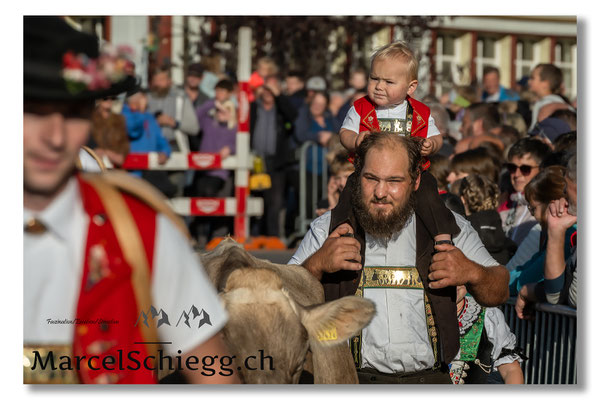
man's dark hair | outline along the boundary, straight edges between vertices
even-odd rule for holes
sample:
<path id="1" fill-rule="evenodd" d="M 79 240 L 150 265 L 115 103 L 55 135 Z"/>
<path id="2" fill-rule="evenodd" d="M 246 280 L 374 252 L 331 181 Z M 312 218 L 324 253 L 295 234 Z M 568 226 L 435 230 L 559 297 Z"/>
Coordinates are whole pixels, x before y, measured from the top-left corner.
<path id="1" fill-rule="evenodd" d="M 515 127 L 507 125 L 502 125 L 499 135 L 500 140 L 504 143 L 506 149 L 515 143 L 520 139 L 520 133 Z"/>
<path id="2" fill-rule="evenodd" d="M 465 173 L 469 175 L 474 174 L 484 175 L 494 182 L 498 182 L 501 162 L 488 150 L 482 147 L 478 147 L 455 155 L 452 159 L 450 165 L 450 171 L 457 173 Z"/>
<path id="3" fill-rule="evenodd" d="M 560 89 L 563 82 L 563 74 L 561 69 L 552 64 L 544 63 L 543 64 L 539 64 L 534 68 L 538 70 L 538 72 L 541 80 L 549 82 L 550 89 L 552 93 L 559 93 Z"/>
<path id="4" fill-rule="evenodd" d="M 295 70 L 290 70 L 286 75 L 286 77 L 295 77 L 300 80 L 300 81 L 305 82 L 305 77 L 303 72 L 299 70 L 297 70 L 293 69 Z"/>
<path id="5" fill-rule="evenodd" d="M 548 118 L 556 118 L 562 120 L 568 124 L 570 128 L 574 131 L 577 129 L 577 116 L 576 112 L 568 109 L 560 109 L 562 110 L 557 110 L 552 113 Z"/>
<path id="6" fill-rule="evenodd" d="M 499 77 L 500 73 L 499 70 L 497 67 L 493 66 L 485 66 L 483 70 L 483 76 L 484 76 L 490 73 L 496 73 Z"/>
<path id="7" fill-rule="evenodd" d="M 395 133 L 385 132 L 373 132 L 365 137 L 358 148 L 356 153 L 355 166 L 355 171 L 358 178 L 361 175 L 367 153 L 373 148 L 383 148 L 395 145 L 400 145 L 408 152 L 409 170 L 409 174 L 411 178 L 411 182 L 414 183 L 421 172 L 421 158 L 420 149 L 421 147 L 420 140 L 412 137 L 401 136 Z"/>
<path id="8" fill-rule="evenodd" d="M 556 138 L 553 144 L 555 152 L 576 150 L 577 136 L 577 131 L 573 131 L 562 134 Z"/>
<path id="9" fill-rule="evenodd" d="M 540 140 L 533 138 L 526 137 L 528 138 L 523 138 L 518 141 L 509 149 L 507 158 L 509 162 L 515 157 L 522 157 L 526 155 L 526 154 L 530 154 L 533 159 L 535 159 L 538 164 L 541 164 L 545 157 L 551 153 L 551 148 L 545 143 Z"/>
<path id="10" fill-rule="evenodd" d="M 483 126 L 484 130 L 488 131 L 501 125 L 501 121 L 499 112 L 497 108 L 494 104 L 488 103 L 474 103 L 467 107 L 472 122 L 482 119 L 483 121 Z"/>
<path id="11" fill-rule="evenodd" d="M 169 78 L 171 78 L 171 70 L 169 65 L 164 65 L 155 68 L 152 73 L 152 77 L 153 76 L 163 73 L 166 73 Z"/>
<path id="12" fill-rule="evenodd" d="M 227 79 L 223 79 L 219 81 L 218 81 L 216 85 L 215 84 L 215 89 L 219 88 L 232 92 L 234 89 L 233 83 L 229 80 Z"/>

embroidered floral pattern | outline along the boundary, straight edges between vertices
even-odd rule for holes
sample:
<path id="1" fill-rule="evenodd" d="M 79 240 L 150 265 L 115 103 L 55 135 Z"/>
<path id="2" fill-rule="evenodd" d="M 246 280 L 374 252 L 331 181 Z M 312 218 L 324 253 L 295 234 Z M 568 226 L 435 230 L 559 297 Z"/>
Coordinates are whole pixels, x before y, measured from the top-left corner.
<path id="1" fill-rule="evenodd" d="M 473 301 L 469 301 L 469 297 L 464 297 L 464 305 L 462 310 L 458 317 L 459 325 L 459 332 L 462 337 L 465 334 L 477 320 L 482 308 L 479 304 Z"/>

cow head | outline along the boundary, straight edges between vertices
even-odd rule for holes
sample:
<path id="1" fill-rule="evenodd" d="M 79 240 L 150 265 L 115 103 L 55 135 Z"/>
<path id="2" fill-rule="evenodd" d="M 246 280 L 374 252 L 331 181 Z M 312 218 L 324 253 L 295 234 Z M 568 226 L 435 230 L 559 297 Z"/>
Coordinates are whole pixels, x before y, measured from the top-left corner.
<path id="1" fill-rule="evenodd" d="M 253 257 L 232 241 L 224 241 L 202 260 L 219 291 L 229 315 L 229 320 L 223 331 L 226 343 L 235 356 L 239 374 L 245 383 L 297 383 L 303 368 L 314 371 L 315 383 L 357 383 L 356 374 L 347 341 L 369 323 L 375 312 L 373 303 L 365 299 L 354 297 L 347 297 L 323 304 L 323 289 L 319 282 L 301 266 L 278 265 Z"/>

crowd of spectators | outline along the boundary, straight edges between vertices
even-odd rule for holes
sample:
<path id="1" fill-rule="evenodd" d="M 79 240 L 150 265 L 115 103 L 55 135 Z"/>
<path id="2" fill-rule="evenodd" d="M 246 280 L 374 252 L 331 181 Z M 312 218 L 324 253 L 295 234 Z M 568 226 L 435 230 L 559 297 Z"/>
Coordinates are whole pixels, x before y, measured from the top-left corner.
<path id="1" fill-rule="evenodd" d="M 444 138 L 444 147 L 431 158 L 430 173 L 437 179 L 439 192 L 449 209 L 466 217 L 477 231 L 490 254 L 510 270 L 510 295 L 518 297 L 517 308 L 519 317 L 527 318 L 534 302 L 546 302 L 566 304 L 576 308 L 576 234 L 576 188 L 577 116 L 575 107 L 562 95 L 562 73 L 555 65 L 542 64 L 533 69 L 529 87 L 525 87 L 519 92 L 504 88 L 498 84 L 499 72 L 497 68 L 486 68 L 481 88 L 457 88 L 452 96 L 439 99 L 429 96 L 425 99 L 432 112 L 435 122 Z M 337 161 L 348 155 L 334 145 L 329 149 L 336 154 L 330 156 L 330 183 L 317 211 L 318 215 L 335 206 L 339 187 L 336 183 L 339 167 Z M 479 91 L 481 96 L 473 96 Z"/>
<path id="2" fill-rule="evenodd" d="M 562 302 L 576 307 L 576 191 L 571 189 L 576 186 L 576 103 L 563 96 L 562 71 L 552 64 L 540 64 L 532 70 L 528 85 L 515 90 L 500 86 L 500 71 L 492 66 L 485 68 L 481 84 L 456 88 L 438 99 L 430 95 L 420 100 L 426 103 L 444 140 L 439 152 L 431 157 L 431 173 L 448 208 L 465 216 L 477 230 L 489 251 L 511 271 L 510 293 L 518 297 L 521 311 L 535 301 Z M 265 172 L 271 177 L 271 186 L 252 194 L 264 198 L 264 216 L 252 219 L 251 234 L 286 237 L 293 233 L 299 208 L 299 161 L 295 151 L 305 142 L 316 143 L 318 161 L 313 172 L 312 153 L 308 152 L 306 207 L 319 215 L 335 206 L 353 166 L 348 160 L 348 153 L 340 143 L 339 130 L 346 114 L 354 101 L 366 94 L 369 75 L 362 67 L 351 72 L 347 90 L 331 90 L 323 76 L 305 77 L 301 71 L 292 70 L 283 76 L 270 58 L 260 58 L 251 79 L 251 151 L 261 159 Z M 172 152 L 184 150 L 219 153 L 223 159 L 235 152 L 237 85 L 236 78 L 214 69 L 208 57 L 206 63 L 189 65 L 182 89 L 173 86 L 168 69 L 158 69 L 152 75 L 150 88 L 129 93 L 120 110 L 111 97 L 98 102 L 94 118 L 93 146 L 117 167 L 121 165 L 128 152 L 158 152 L 160 163 L 166 162 Z M 233 178 L 229 171 L 217 170 L 202 172 L 132 172 L 150 181 L 169 197 L 184 194 L 188 196 L 223 197 L 233 195 Z M 232 230 L 227 217 L 211 220 L 187 219 L 199 244 Z M 318 204 L 313 204 L 312 180 L 326 171 L 330 179 L 325 193 L 318 184 Z M 321 163 L 322 154 L 327 154 L 327 165 Z M 207 71 L 211 82 L 204 82 Z"/>

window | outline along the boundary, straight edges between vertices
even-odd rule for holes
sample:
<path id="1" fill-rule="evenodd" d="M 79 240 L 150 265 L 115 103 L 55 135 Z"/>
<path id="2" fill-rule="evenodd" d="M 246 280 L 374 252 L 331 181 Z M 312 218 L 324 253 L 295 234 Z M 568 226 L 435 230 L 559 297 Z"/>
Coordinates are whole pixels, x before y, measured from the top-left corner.
<path id="1" fill-rule="evenodd" d="M 515 66 L 516 80 L 520 80 L 522 77 L 530 75 L 531 71 L 537 64 L 535 54 L 535 41 L 531 39 L 518 39 L 516 46 L 516 55 Z"/>
<path id="2" fill-rule="evenodd" d="M 437 37 L 436 48 L 436 54 L 435 65 L 436 79 L 433 84 L 435 94 L 438 98 L 452 89 L 455 81 L 454 76 L 456 70 L 459 52 L 455 34 L 441 34 Z"/>
<path id="3" fill-rule="evenodd" d="M 500 63 L 499 57 L 500 55 L 498 38 L 492 37 L 480 37 L 477 41 L 477 53 L 475 57 L 476 78 L 481 82 L 483 75 L 483 69 L 487 66 L 493 66 L 497 67 Z"/>
<path id="4" fill-rule="evenodd" d="M 557 40 L 554 49 L 554 64 L 562 70 L 563 74 L 563 79 L 565 90 L 565 96 L 572 98 L 577 95 L 577 87 L 576 56 L 577 52 L 576 43 L 571 40 Z"/>

